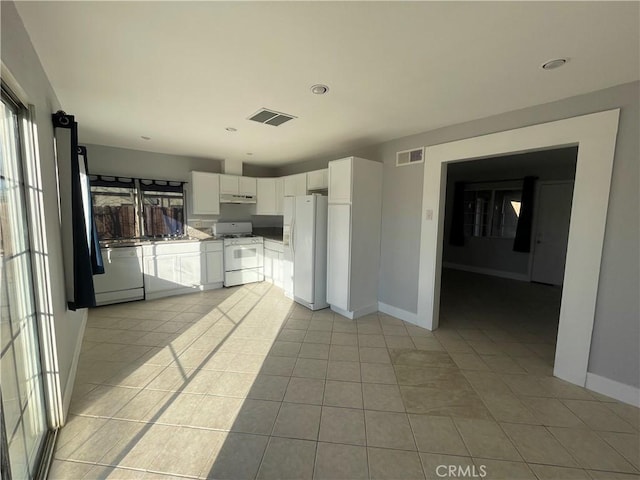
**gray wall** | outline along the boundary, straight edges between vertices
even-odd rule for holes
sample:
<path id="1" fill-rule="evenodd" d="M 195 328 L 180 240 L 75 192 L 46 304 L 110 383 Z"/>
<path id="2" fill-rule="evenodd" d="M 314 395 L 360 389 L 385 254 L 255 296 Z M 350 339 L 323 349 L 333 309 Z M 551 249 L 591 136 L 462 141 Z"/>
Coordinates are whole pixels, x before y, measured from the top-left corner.
<path id="1" fill-rule="evenodd" d="M 513 252 L 513 239 L 493 237 L 466 237 L 464 246 L 452 246 L 448 241 L 452 222 L 451 209 L 453 203 L 454 185 L 456 181 L 471 182 L 489 182 L 506 179 L 521 179 L 527 176 L 535 176 L 541 181 L 574 180 L 577 148 L 568 148 L 506 156 L 494 159 L 486 159 L 481 162 L 470 161 L 454 163 L 448 167 L 443 252 L 443 262 L 451 264 L 485 269 L 509 276 L 515 274 L 514 278 L 529 280 L 530 253 Z M 517 181 L 513 183 L 514 188 L 519 188 L 521 183 Z"/>
<path id="2" fill-rule="evenodd" d="M 612 182 L 603 253 L 590 360 L 588 371 L 632 386 L 640 386 L 640 311 L 638 298 L 640 257 L 639 252 L 639 221 L 637 211 L 639 203 L 639 102 L 640 81 L 592 93 L 407 137 L 380 145 L 377 150 L 384 161 L 383 205 L 380 301 L 416 313 L 419 243 L 421 216 L 422 166 L 395 168 L 395 152 L 415 147 L 430 145 L 542 123 L 615 108 L 622 108 L 613 169 Z"/>
<path id="3" fill-rule="evenodd" d="M 162 180 L 188 181 L 191 170 L 217 173 L 221 172 L 221 160 L 172 155 L 91 144 L 86 144 L 90 173 L 125 176 L 140 178 L 146 178 Z M 82 137 L 79 141 L 82 145 Z"/>
<path id="4" fill-rule="evenodd" d="M 243 175 L 246 176 L 259 178 L 264 177 L 276 177 L 280 176 L 278 168 L 274 167 L 269 167 L 258 165 L 254 165 L 246 163 L 243 163 Z"/>
<path id="5" fill-rule="evenodd" d="M 167 180 L 190 181 L 190 172 L 194 170 L 216 173 L 222 172 L 222 161 L 214 159 L 181 156 L 127 149 L 102 145 L 86 144 L 90 173 L 97 174 L 116 175 L 126 177 L 160 179 Z M 221 212 L 220 216 L 206 215 L 194 215 L 191 211 L 190 202 L 187 202 L 188 208 L 188 223 L 193 226 L 195 220 L 199 220 L 202 226 L 207 228 L 217 221 L 253 221 L 255 226 L 277 226 L 281 219 L 271 217 L 253 216 L 256 206 L 227 204 L 221 205 Z M 272 168 L 253 165 L 243 164 L 243 174 L 247 176 L 259 177 L 274 176 L 276 170 Z M 185 189 L 189 191 L 189 184 Z"/>
<path id="6" fill-rule="evenodd" d="M 49 269 L 52 312 L 45 312 L 45 321 L 52 314 L 55 331 L 55 345 L 57 352 L 59 375 L 64 404 L 69 401 L 74 383 L 72 373 L 79 354 L 78 346 L 83 334 L 86 320 L 87 310 L 74 311 L 67 310 L 60 222 L 58 207 L 58 190 L 56 176 L 56 166 L 53 147 L 53 131 L 51 114 L 60 109 L 60 104 L 53 90 L 34 50 L 27 33 L 13 3 L 2 1 L 1 6 L 1 57 L 3 63 L 23 91 L 25 101 L 35 106 L 38 137 L 38 143 L 43 189 L 47 255 L 46 260 Z"/>
<path id="7" fill-rule="evenodd" d="M 313 170 L 326 167 L 328 161 L 350 155 L 355 155 L 384 163 L 383 180 L 383 201 L 379 301 L 413 313 L 417 312 L 419 252 L 423 171 L 423 164 L 397 168 L 395 164 L 395 152 L 423 146 L 428 146 L 617 108 L 621 109 L 620 121 L 615 155 L 593 335 L 588 371 L 628 385 L 640 386 L 640 311 L 638 295 L 640 289 L 639 270 L 639 220 L 637 212 L 639 203 L 639 129 L 640 81 L 614 87 L 554 102 L 455 125 L 394 140 L 355 152 L 340 152 L 330 158 L 315 159 L 279 168 L 281 175 Z"/>

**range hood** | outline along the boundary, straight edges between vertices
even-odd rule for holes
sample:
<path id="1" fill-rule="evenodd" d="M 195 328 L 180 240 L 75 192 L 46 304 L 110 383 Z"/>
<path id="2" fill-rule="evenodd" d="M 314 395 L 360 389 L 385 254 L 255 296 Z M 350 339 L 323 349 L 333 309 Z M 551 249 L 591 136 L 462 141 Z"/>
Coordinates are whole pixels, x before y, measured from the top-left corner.
<path id="1" fill-rule="evenodd" d="M 256 204 L 256 195 L 251 195 L 232 193 L 221 193 L 219 197 L 219 202 L 226 204 Z M 243 163 L 237 160 L 225 159 L 222 166 L 222 171 L 224 174 L 236 176 L 242 176 L 243 172 Z"/>
<path id="2" fill-rule="evenodd" d="M 250 195 L 228 194 L 220 194 L 219 199 L 220 203 L 233 204 L 256 204 L 256 196 Z"/>

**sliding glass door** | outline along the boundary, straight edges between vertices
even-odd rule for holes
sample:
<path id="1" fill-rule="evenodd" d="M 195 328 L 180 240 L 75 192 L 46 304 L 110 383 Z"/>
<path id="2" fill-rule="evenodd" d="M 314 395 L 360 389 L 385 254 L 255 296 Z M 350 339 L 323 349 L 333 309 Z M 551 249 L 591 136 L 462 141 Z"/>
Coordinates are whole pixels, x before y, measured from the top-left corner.
<path id="1" fill-rule="evenodd" d="M 1 389 L 3 432 L 3 454 L 8 451 L 8 466 L 3 457 L 3 470 L 10 467 L 10 478 L 22 479 L 35 477 L 47 427 L 35 301 L 27 211 L 21 159 L 21 144 L 19 124 L 20 108 L 3 90 L 1 108 L 0 203 L 0 345 Z"/>

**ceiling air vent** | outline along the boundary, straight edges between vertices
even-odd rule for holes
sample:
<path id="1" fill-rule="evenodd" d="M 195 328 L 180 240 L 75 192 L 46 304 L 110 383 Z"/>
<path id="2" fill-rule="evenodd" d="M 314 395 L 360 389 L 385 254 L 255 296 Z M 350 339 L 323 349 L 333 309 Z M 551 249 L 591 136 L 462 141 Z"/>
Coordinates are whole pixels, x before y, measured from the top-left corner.
<path id="1" fill-rule="evenodd" d="M 415 164 L 424 162 L 424 147 L 414 149 L 397 152 L 396 157 L 396 166 L 402 166 Z"/>
<path id="2" fill-rule="evenodd" d="M 287 114 L 270 110 L 263 108 L 248 118 L 250 120 L 274 126 L 278 126 L 283 124 L 295 118 L 294 116 Z"/>

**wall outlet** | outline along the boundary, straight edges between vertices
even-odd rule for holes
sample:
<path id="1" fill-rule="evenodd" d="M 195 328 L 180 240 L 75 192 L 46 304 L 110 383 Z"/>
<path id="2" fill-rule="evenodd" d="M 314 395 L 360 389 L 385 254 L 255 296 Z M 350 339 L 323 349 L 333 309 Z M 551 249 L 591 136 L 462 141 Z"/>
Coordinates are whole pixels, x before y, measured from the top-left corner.
<path id="1" fill-rule="evenodd" d="M 431 209 L 427 209 L 426 212 L 426 220 L 433 220 L 433 210 Z"/>

